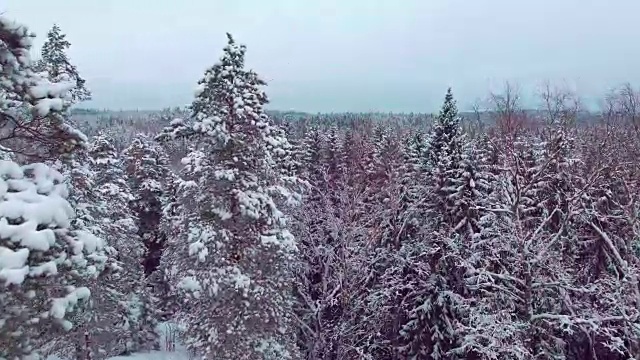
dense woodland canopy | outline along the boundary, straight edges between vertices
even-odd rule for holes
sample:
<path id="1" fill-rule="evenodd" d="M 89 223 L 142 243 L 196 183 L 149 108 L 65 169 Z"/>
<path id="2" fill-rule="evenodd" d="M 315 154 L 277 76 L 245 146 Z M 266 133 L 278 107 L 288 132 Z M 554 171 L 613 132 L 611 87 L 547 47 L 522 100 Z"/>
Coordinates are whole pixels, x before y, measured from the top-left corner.
<path id="1" fill-rule="evenodd" d="M 209 359 L 297 359 L 320 360 L 379 359 L 640 359 L 640 95 L 628 84 L 608 93 L 600 113 L 583 112 L 577 95 L 549 84 L 540 93 L 540 109 L 523 109 L 518 92 L 511 86 L 489 97 L 490 109 L 460 114 L 452 89 L 444 89 L 442 109 L 436 114 L 302 114 L 265 111 L 268 100 L 264 81 L 243 63 L 247 49 L 230 35 L 220 58 L 202 74 L 191 106 L 154 112 L 117 112 L 79 110 L 92 93 L 65 52 L 71 44 L 58 26 L 53 26 L 37 61 L 30 60 L 32 34 L 26 28 L 0 16 L 0 312 L 0 360 L 52 354 L 79 359 L 100 359 L 159 348 L 157 324 L 165 320 L 181 324 L 180 339 L 194 355 Z"/>

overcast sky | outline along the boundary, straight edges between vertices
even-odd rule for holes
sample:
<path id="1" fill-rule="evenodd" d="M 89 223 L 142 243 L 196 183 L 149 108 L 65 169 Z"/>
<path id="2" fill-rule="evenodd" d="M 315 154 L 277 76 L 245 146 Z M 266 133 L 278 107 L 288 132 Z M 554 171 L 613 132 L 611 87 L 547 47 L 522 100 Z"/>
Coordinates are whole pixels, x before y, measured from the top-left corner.
<path id="1" fill-rule="evenodd" d="M 69 55 L 93 91 L 95 100 L 87 106 L 133 109 L 149 109 L 190 103 L 196 83 L 206 68 L 217 60 L 226 41 L 225 32 L 231 32 L 238 41 L 248 46 L 247 63 L 270 83 L 267 90 L 272 101 L 271 108 L 306 111 L 432 111 L 438 107 L 448 86 L 452 86 L 462 109 L 508 80 L 518 82 L 525 92 L 533 93 L 536 86 L 546 80 L 568 84 L 589 101 L 601 95 L 609 88 L 622 82 L 640 83 L 640 27 L 637 23 L 640 12 L 640 0 L 184 0 L 2 0 L 0 12 L 30 27 L 38 35 L 37 52 L 49 28 L 57 22 L 72 44 Z"/>

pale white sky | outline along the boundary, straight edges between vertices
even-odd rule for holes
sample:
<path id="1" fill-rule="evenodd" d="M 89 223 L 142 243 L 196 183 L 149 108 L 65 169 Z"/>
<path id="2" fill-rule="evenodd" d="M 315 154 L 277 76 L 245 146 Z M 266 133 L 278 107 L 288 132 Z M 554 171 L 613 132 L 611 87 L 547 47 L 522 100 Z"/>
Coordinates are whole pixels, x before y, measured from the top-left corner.
<path id="1" fill-rule="evenodd" d="M 271 108 L 307 111 L 432 111 L 440 105 L 447 86 L 452 86 L 462 108 L 506 80 L 517 81 L 524 90 L 532 92 L 536 85 L 546 80 L 569 83 L 587 99 L 600 96 L 610 87 L 626 81 L 639 85 L 640 27 L 637 23 L 640 12 L 640 0 L 231 0 L 57 0 L 5 0 L 0 5 L 0 12 L 28 26 L 39 35 L 35 46 L 40 46 L 48 29 L 57 22 L 72 44 L 70 56 L 94 92 L 94 100 L 86 106 L 116 108 L 158 108 L 189 103 L 196 83 L 205 69 L 217 60 L 226 41 L 225 32 L 231 32 L 237 40 L 248 45 L 248 64 L 269 82 L 268 93 L 272 101 Z"/>

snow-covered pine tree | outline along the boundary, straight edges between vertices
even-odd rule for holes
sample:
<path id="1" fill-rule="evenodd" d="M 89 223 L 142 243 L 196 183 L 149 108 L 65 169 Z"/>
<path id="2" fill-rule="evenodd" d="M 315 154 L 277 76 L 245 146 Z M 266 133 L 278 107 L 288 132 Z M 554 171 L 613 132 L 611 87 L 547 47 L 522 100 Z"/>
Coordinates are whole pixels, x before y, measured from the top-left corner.
<path id="1" fill-rule="evenodd" d="M 409 275 L 404 270 L 403 265 L 407 259 L 403 257 L 410 254 L 400 252 L 413 235 L 407 232 L 411 206 L 406 195 L 412 185 L 403 181 L 404 161 L 399 133 L 392 130 L 387 124 L 383 127 L 379 126 L 370 140 L 374 148 L 373 161 L 374 167 L 370 169 L 370 175 L 373 182 L 368 184 L 371 202 L 366 226 L 369 232 L 367 242 L 360 245 L 367 261 L 364 266 L 369 274 L 366 287 L 368 291 L 357 296 L 362 300 L 358 313 L 362 318 L 353 318 L 358 326 L 354 325 L 355 329 L 361 328 L 363 352 L 374 358 L 385 358 L 397 356 L 398 341 L 404 318 L 403 309 L 399 305 L 402 301 L 402 296 L 406 294 L 400 291 L 401 285 L 397 280 Z"/>
<path id="2" fill-rule="evenodd" d="M 427 160 L 428 183 L 426 196 L 428 203 L 427 208 L 430 216 L 435 222 L 436 228 L 446 232 L 457 231 L 459 226 L 472 225 L 475 219 L 468 223 L 466 221 L 467 217 L 474 211 L 472 204 L 466 204 L 472 201 L 469 197 L 477 197 L 477 192 L 473 188 L 475 180 L 473 159 L 470 159 L 471 153 L 465 154 L 465 149 L 472 149 L 462 131 L 461 121 L 451 89 L 450 87 L 446 93 L 444 102 L 439 114 L 436 118 L 430 135 L 425 153 Z M 460 205 L 470 205 L 461 211 Z M 471 232 L 477 231 L 471 228 Z M 468 161 L 463 161 L 464 157 Z"/>
<path id="3" fill-rule="evenodd" d="M 475 285 L 467 281 L 468 274 L 477 275 L 472 264 L 488 272 L 481 262 L 493 259 L 493 253 L 478 256 L 479 249 L 495 250 L 498 245 L 506 246 L 508 231 L 504 231 L 504 240 L 498 239 L 483 248 L 479 242 L 482 224 L 481 220 L 492 219 L 499 225 L 497 218 L 483 218 L 489 203 L 488 197 L 492 192 L 493 176 L 484 171 L 474 144 L 459 141 L 459 145 L 464 146 L 454 158 L 456 162 L 439 160 L 432 169 L 442 170 L 444 187 L 432 189 L 442 195 L 442 201 L 435 204 L 449 205 L 439 209 L 446 214 L 444 232 L 429 234 L 430 224 L 423 224 L 418 235 L 419 242 L 409 242 L 403 251 L 408 253 L 407 258 L 416 261 L 405 271 L 404 280 L 394 286 L 407 292 L 405 299 L 412 301 L 405 304 L 408 310 L 407 321 L 402 333 L 406 345 L 401 348 L 404 354 L 424 358 L 445 358 L 450 359 L 482 356 L 511 355 L 519 349 L 500 349 L 509 333 L 507 327 L 495 330 L 486 323 L 487 319 L 506 321 L 504 317 L 497 317 L 495 311 L 489 314 L 481 300 L 483 294 L 477 294 L 475 299 L 469 298 L 470 286 Z M 426 279 L 416 274 L 416 268 L 429 273 Z M 469 321 L 477 326 L 478 334 L 470 330 Z M 488 350 L 480 345 L 487 343 L 495 347 Z M 482 333 L 483 326 L 495 333 Z M 432 220 L 443 221 L 436 216 Z M 445 152 L 440 152 L 440 156 L 446 156 Z M 417 207 L 418 214 L 423 208 Z M 505 331 L 507 336 L 498 332 Z"/>
<path id="4" fill-rule="evenodd" d="M 321 130 L 316 126 L 311 126 L 306 133 L 301 145 L 299 157 L 301 160 L 301 167 L 300 176 L 312 185 L 318 185 L 323 178 L 323 171 L 319 165 L 322 157 L 322 147 L 325 140 Z"/>
<path id="5" fill-rule="evenodd" d="M 97 345 L 108 355 L 151 349 L 157 347 L 157 337 L 155 333 L 156 322 L 153 299 L 147 287 L 142 264 L 145 247 L 138 233 L 135 216 L 129 205 L 133 198 L 125 177 L 122 162 L 109 137 L 102 135 L 93 138 L 89 148 L 92 168 L 95 173 L 96 204 L 100 217 L 100 226 L 108 243 L 116 249 L 120 269 L 103 280 L 98 288 L 99 294 L 94 301 L 96 316 L 92 323 Z"/>
<path id="6" fill-rule="evenodd" d="M 185 312 L 186 308 L 183 297 L 179 296 L 180 289 L 175 286 L 175 270 L 183 258 L 180 254 L 182 242 L 178 241 L 167 241 L 170 239 L 177 239 L 188 232 L 187 227 L 189 223 L 187 219 L 190 213 L 184 209 L 182 198 L 184 181 L 172 171 L 173 178 L 166 180 L 165 199 L 162 210 L 162 215 L 158 230 L 166 240 L 159 267 L 149 278 L 159 299 L 159 308 L 162 312 L 164 320 L 170 318 L 180 311 Z M 191 140 L 193 119 L 188 118 L 188 112 L 173 112 L 169 114 L 163 114 L 166 121 L 169 115 L 178 113 L 181 117 L 174 117 L 168 122 L 169 126 L 162 129 L 160 133 L 156 135 L 155 139 L 170 157 L 170 161 L 173 167 L 182 167 L 182 158 L 196 149 L 196 143 Z"/>
<path id="7" fill-rule="evenodd" d="M 179 200 L 181 180 L 177 175 L 171 172 L 173 178 L 166 180 L 166 187 L 164 193 L 164 202 L 162 210 L 162 214 L 158 228 L 161 237 L 165 240 L 162 251 L 158 268 L 149 277 L 149 281 L 153 288 L 158 300 L 158 308 L 162 313 L 161 319 L 170 319 L 177 312 L 180 307 L 180 299 L 178 296 L 178 289 L 172 286 L 170 269 L 176 269 L 175 265 L 180 261 L 181 257 L 178 253 L 180 250 L 178 241 L 168 241 L 179 237 L 185 233 L 186 222 L 184 216 L 187 215 L 183 208 Z"/>
<path id="8" fill-rule="evenodd" d="M 499 140 L 486 133 L 481 133 L 475 143 L 478 154 L 478 163 L 482 171 L 491 175 L 494 177 L 503 172 L 501 168 L 502 161 L 500 152 L 496 143 Z"/>
<path id="9" fill-rule="evenodd" d="M 165 240 L 165 235 L 160 228 L 160 223 L 162 219 L 163 208 L 168 201 L 167 190 L 169 182 L 173 180 L 173 175 L 168 166 L 168 159 L 162 148 L 158 144 L 151 142 L 146 135 L 137 135 L 129 147 L 123 151 L 124 167 L 129 186 L 133 193 L 133 198 L 130 203 L 131 208 L 134 212 L 139 235 L 145 244 L 146 252 L 143 263 L 147 276 L 158 268 Z"/>
<path id="10" fill-rule="evenodd" d="M 75 207 L 77 216 L 74 222 L 80 227 L 88 227 L 90 228 L 97 227 L 94 208 L 96 204 L 96 194 L 94 190 L 95 173 L 91 169 L 90 159 L 87 148 L 83 148 L 73 153 L 70 158 L 65 161 L 59 161 L 54 165 L 63 175 L 68 183 L 70 193 L 69 198 L 69 202 Z M 95 231 L 101 232 L 98 228 Z"/>
<path id="11" fill-rule="evenodd" d="M 104 270 L 108 259 L 104 252 L 104 242 L 84 230 L 73 230 L 71 223 L 74 216 L 73 209 L 66 199 L 67 193 L 61 174 L 43 164 L 21 166 L 9 161 L 0 161 L 0 179 L 2 191 L 0 195 L 0 293 L 0 357 L 10 359 L 26 358 L 39 350 L 43 346 L 59 339 L 64 341 L 73 326 L 69 316 L 92 294 L 86 286 Z"/>
<path id="12" fill-rule="evenodd" d="M 323 167 L 323 181 L 316 186 L 322 186 L 323 190 L 330 200 L 334 208 L 339 208 L 341 200 L 335 193 L 342 179 L 339 166 L 340 160 L 339 156 L 341 143 L 340 132 L 335 126 L 331 126 L 326 133 L 326 141 L 323 148 L 321 160 Z"/>
<path id="13" fill-rule="evenodd" d="M 607 192 L 602 168 L 572 168 L 577 176 L 562 175 L 554 164 L 566 162 L 554 152 L 536 151 L 538 139 L 520 137 L 517 146 L 518 152 L 509 154 L 504 173 L 499 175 L 488 203 L 484 205 L 487 214 L 481 219 L 481 236 L 472 244 L 467 281 L 474 297 L 464 338 L 460 348 L 484 358 L 508 358 L 575 359 L 608 357 L 629 359 L 636 344 L 635 316 L 629 317 L 629 304 L 637 300 L 637 291 L 622 290 L 637 282 L 637 258 L 625 255 L 624 241 L 612 240 L 612 236 L 634 237 L 625 226 L 609 229 L 611 219 L 624 217 L 622 208 L 607 199 Z M 548 188 L 558 180 L 570 181 L 571 185 L 562 187 L 559 193 L 566 201 L 550 202 Z M 607 212 L 614 209 L 618 215 L 608 218 Z M 624 280 L 620 281 L 619 271 L 624 272 Z M 547 149 L 554 148 L 553 143 L 547 143 Z M 585 163 L 579 159 L 574 164 Z"/>
<path id="14" fill-rule="evenodd" d="M 286 214 L 289 219 L 295 221 L 294 216 L 296 210 L 299 209 L 302 202 L 302 194 L 311 189 L 311 184 L 299 176 L 302 169 L 302 161 L 297 156 L 296 149 L 293 144 L 288 141 L 289 135 L 287 132 L 288 127 L 282 125 L 274 126 L 272 131 L 274 138 L 288 139 L 285 142 L 269 144 L 266 149 L 273 154 L 273 160 L 278 168 L 275 169 L 278 178 L 283 186 L 281 190 L 286 190 L 281 194 L 274 194 L 273 198 L 278 209 L 282 212 Z"/>
<path id="15" fill-rule="evenodd" d="M 179 137 L 188 136 L 197 144 L 184 160 L 184 182 L 180 185 L 179 198 L 184 214 L 183 232 L 168 246 L 178 250 L 166 258 L 170 268 L 165 272 L 173 279 L 173 286 L 183 289 L 182 315 L 186 324 L 186 345 L 201 355 L 223 359 L 292 359 L 298 357 L 291 323 L 293 275 L 289 265 L 295 260 L 296 245 L 292 235 L 287 229 L 286 216 L 276 207 L 275 196 L 286 196 L 289 191 L 276 170 L 280 167 L 275 163 L 277 150 L 288 141 L 277 135 L 263 109 L 268 100 L 261 88 L 265 83 L 254 71 L 244 69 L 246 46 L 237 44 L 229 34 L 228 42 L 221 60 L 206 71 L 192 106 L 192 127 L 174 122 L 173 126 L 182 130 L 168 132 Z"/>
<path id="16" fill-rule="evenodd" d="M 334 273 L 333 268 L 335 261 L 333 249 L 326 246 L 327 228 L 327 217 L 334 212 L 326 212 L 326 193 L 321 190 L 321 186 L 324 182 L 324 169 L 321 161 L 324 138 L 317 126 L 310 126 L 300 145 L 298 157 L 301 161 L 301 177 L 311 185 L 310 189 L 305 195 L 303 205 L 299 207 L 295 213 L 296 220 L 292 225 L 292 231 L 296 237 L 299 250 L 299 254 L 295 269 L 296 280 L 295 285 L 295 312 L 302 323 L 298 327 L 297 342 L 306 358 L 321 358 L 325 357 L 334 350 L 330 340 L 332 330 L 326 320 L 325 299 L 333 288 Z"/>
<path id="17" fill-rule="evenodd" d="M 298 314 L 304 324 L 300 325 L 300 345 L 308 359 L 322 359 L 333 358 L 348 359 L 359 356 L 359 351 L 352 344 L 362 347 L 358 340 L 364 338 L 362 330 L 368 327 L 359 320 L 364 311 L 362 297 L 367 286 L 361 281 L 368 269 L 358 256 L 366 249 L 357 245 L 366 243 L 365 228 L 359 223 L 365 210 L 363 206 L 365 182 L 356 180 L 367 178 L 364 169 L 359 167 L 357 162 L 362 150 L 361 142 L 354 137 L 354 132 L 349 131 L 343 136 L 339 136 L 339 130 L 332 125 L 324 135 L 316 126 L 312 126 L 306 137 L 307 150 L 305 158 L 306 172 L 312 185 L 311 191 L 307 194 L 299 215 L 300 223 L 295 226 L 301 254 L 298 287 Z"/>
<path id="18" fill-rule="evenodd" d="M 378 166 L 376 172 L 380 180 L 378 189 L 374 186 L 374 191 L 378 192 L 379 208 L 376 212 L 379 214 L 379 221 L 376 226 L 380 231 L 381 240 L 378 244 L 388 246 L 397 249 L 400 247 L 400 242 L 404 239 L 406 227 L 403 224 L 403 220 L 409 205 L 406 201 L 405 194 L 408 190 L 402 182 L 402 176 L 401 172 L 403 168 L 402 148 L 400 140 L 390 129 L 389 132 L 380 142 L 376 141 L 377 146 L 376 155 Z"/>
<path id="19" fill-rule="evenodd" d="M 302 160 L 298 157 L 299 153 L 298 151 L 300 144 L 296 141 L 289 141 L 285 144 L 279 144 L 275 147 L 268 149 L 270 150 L 274 150 L 277 157 L 277 162 L 281 167 L 280 171 L 285 178 L 291 178 L 297 181 L 301 180 L 300 175 Z M 277 136 L 289 139 L 291 138 L 291 133 L 292 129 L 289 121 L 274 127 L 273 131 Z"/>
<path id="20" fill-rule="evenodd" d="M 485 199 L 491 192 L 491 183 L 492 178 L 491 174 L 484 171 L 479 162 L 480 153 L 475 143 L 465 143 L 458 168 L 449 170 L 448 177 L 450 193 L 448 196 L 452 203 L 452 211 L 450 217 L 452 221 L 453 231 L 458 233 L 463 239 L 468 241 L 473 239 L 480 231 L 479 221 L 482 216 L 482 205 Z"/>
<path id="21" fill-rule="evenodd" d="M 0 100 L 0 144 L 4 147 L 20 157 L 54 159 L 72 152 L 86 141 L 84 134 L 72 127 L 61 113 L 65 108 L 65 99 L 74 84 L 70 82 L 51 82 L 34 72 L 29 54 L 32 39 L 35 35 L 25 27 L 0 16 L 0 81 L 0 92 L 3 96 Z"/>
<path id="22" fill-rule="evenodd" d="M 340 150 L 340 163 L 342 167 L 340 171 L 343 177 L 342 186 L 348 187 L 350 192 L 351 191 L 356 188 L 362 188 L 366 186 L 366 172 L 364 169 L 362 161 L 363 141 L 361 134 L 353 130 L 347 130 L 344 135 Z"/>
<path id="23" fill-rule="evenodd" d="M 387 193 L 386 200 L 376 212 L 385 231 L 375 252 L 369 256 L 367 266 L 375 276 L 375 281 L 369 286 L 370 290 L 366 297 L 369 305 L 365 307 L 370 312 L 367 316 L 366 327 L 375 337 L 371 336 L 370 354 L 375 358 L 381 357 L 400 358 L 412 353 L 407 343 L 414 335 L 418 343 L 423 340 L 415 331 L 411 336 L 407 331 L 414 331 L 407 324 L 417 314 L 409 312 L 415 307 L 415 296 L 422 296 L 420 292 L 428 286 L 426 275 L 429 273 L 429 265 L 425 255 L 430 249 L 430 244 L 422 240 L 426 230 L 430 228 L 430 219 L 424 217 L 423 206 L 426 200 L 425 178 L 422 165 L 424 144 L 420 133 L 414 133 L 413 136 L 405 134 L 406 141 L 402 144 L 390 135 L 385 136 L 387 144 L 392 139 L 395 144 L 382 147 L 380 153 L 382 157 L 378 162 L 383 168 L 389 179 L 381 192 Z"/>
<path id="24" fill-rule="evenodd" d="M 65 343 L 73 347 L 75 327 L 69 332 L 70 323 L 78 324 L 77 319 L 82 312 L 74 311 L 72 316 L 64 315 L 89 294 L 87 288 L 110 262 L 106 256 L 102 241 L 96 238 L 76 221 L 71 205 L 65 200 L 67 190 L 59 173 L 42 164 L 33 164 L 21 168 L 9 161 L 2 165 L 5 193 L 2 198 L 2 208 L 10 211 L 2 216 L 6 226 L 0 248 L 3 253 L 0 270 L 5 280 L 1 306 L 4 310 L 0 332 L 2 355 L 11 358 L 25 356 L 43 346 L 50 352 L 52 343 Z M 4 159 L 44 158 L 50 160 L 66 156 L 83 146 L 87 137 L 69 125 L 62 113 L 65 107 L 64 101 L 73 84 L 63 82 L 54 84 L 33 72 L 29 52 L 33 35 L 25 27 L 0 16 L 0 127 L 0 140 Z M 66 331 L 57 331 L 55 324 L 62 325 Z M 18 227 L 29 230 L 16 235 Z"/>
<path id="25" fill-rule="evenodd" d="M 332 358 L 347 359 L 360 359 L 384 353 L 385 347 L 376 343 L 381 336 L 376 330 L 386 325 L 381 321 L 386 313 L 374 313 L 381 308 L 372 305 L 368 298 L 373 286 L 377 284 L 374 277 L 372 265 L 375 261 L 378 236 L 374 236 L 374 227 L 380 217 L 368 209 L 372 204 L 367 201 L 371 194 L 371 186 L 367 180 L 369 176 L 368 170 L 372 168 L 374 150 L 369 137 L 361 137 L 348 130 L 339 149 L 338 167 L 341 179 L 334 191 L 340 200 L 327 213 L 331 211 L 334 215 L 327 224 L 331 252 L 334 257 L 331 263 L 331 275 L 327 282 L 330 293 L 323 305 L 330 315 L 325 317 L 331 331 Z M 371 156 L 366 164 L 361 163 L 361 157 L 366 154 Z"/>
<path id="26" fill-rule="evenodd" d="M 341 230 L 345 227 L 334 214 L 335 210 L 326 194 L 319 193 L 313 197 L 309 197 L 296 218 L 299 222 L 292 228 L 298 240 L 299 260 L 296 264 L 296 310 L 298 317 L 303 323 L 298 326 L 300 333 L 298 337 L 298 341 L 307 358 L 324 358 L 335 356 L 336 347 L 335 340 L 335 328 L 339 324 L 342 310 L 341 295 L 341 285 L 343 260 L 340 256 L 341 242 Z M 317 187 L 310 191 L 317 192 Z"/>
<path id="27" fill-rule="evenodd" d="M 427 163 L 430 168 L 436 167 L 444 159 L 451 157 L 457 157 L 461 152 L 462 133 L 461 120 L 451 88 L 448 88 L 443 105 L 433 125 L 425 154 Z"/>
<path id="28" fill-rule="evenodd" d="M 406 293 L 401 305 L 406 315 L 404 326 L 400 332 L 401 340 L 400 352 L 404 357 L 416 359 L 461 359 L 465 356 L 454 352 L 461 343 L 465 317 L 469 309 L 461 294 L 459 274 L 464 270 L 465 259 L 462 255 L 456 238 L 434 232 L 430 234 L 426 231 L 428 224 L 416 240 L 407 244 L 404 250 L 414 262 L 403 266 L 405 281 L 404 286 L 397 286 L 393 288 L 403 289 Z"/>
<path id="29" fill-rule="evenodd" d="M 63 81 L 67 82 L 71 82 L 75 85 L 70 89 L 70 103 L 74 104 L 91 99 L 91 92 L 86 87 L 86 82 L 79 74 L 75 65 L 71 64 L 66 52 L 71 45 L 58 25 L 54 24 L 47 34 L 47 39 L 44 44 L 41 51 L 41 59 L 35 62 L 34 67 L 37 72 L 43 73 L 50 81 L 55 83 Z"/>
<path id="30" fill-rule="evenodd" d="M 471 358 L 501 358 L 526 359 L 530 355 L 522 340 L 521 330 L 524 326 L 515 315 L 521 301 L 519 284 L 515 278 L 518 274 L 520 261 L 519 256 L 520 246 L 514 228 L 514 220 L 509 202 L 510 189 L 507 175 L 497 170 L 501 167 L 486 155 L 482 149 L 475 158 L 474 166 L 487 186 L 479 186 L 483 196 L 474 199 L 478 217 L 476 224 L 478 231 L 467 247 L 465 280 L 471 296 L 467 299 L 469 308 L 461 341 L 455 351 L 458 355 L 466 355 Z M 480 137 L 480 142 L 475 143 L 476 147 L 484 149 L 494 139 Z"/>
<path id="31" fill-rule="evenodd" d="M 412 237 L 420 226 L 421 220 L 419 214 L 422 213 L 427 203 L 425 195 L 427 193 L 426 186 L 427 175 L 424 166 L 424 153 L 426 146 L 423 133 L 419 131 L 411 131 L 407 136 L 402 148 L 402 156 L 403 158 L 400 182 L 403 188 L 402 197 L 402 201 L 405 208 L 403 216 L 403 230 L 408 237 Z"/>
<path id="32" fill-rule="evenodd" d="M 410 167 L 407 171 L 415 175 L 416 175 L 424 170 L 424 166 L 425 152 L 427 148 L 427 144 L 425 141 L 425 136 L 423 132 L 419 130 L 416 130 L 409 133 L 406 139 L 404 150 L 405 160 Z"/>
<path id="33" fill-rule="evenodd" d="M 53 167 L 62 173 L 69 190 L 68 201 L 75 210 L 76 216 L 71 222 L 73 228 L 86 231 L 102 239 L 106 239 L 101 220 L 105 215 L 99 211 L 104 208 L 99 206 L 99 198 L 95 186 L 95 173 L 92 168 L 87 147 L 83 147 L 78 149 L 68 157 L 55 162 Z M 89 311 L 76 312 L 72 316 L 71 321 L 76 325 L 62 341 L 52 342 L 49 352 L 63 357 L 75 351 L 85 352 L 94 350 L 86 348 L 84 336 L 93 314 L 89 306 Z M 111 272 L 119 268 L 116 259 L 117 252 L 112 246 L 106 246 L 105 251 L 112 260 L 107 268 L 101 273 L 101 277 L 90 282 L 87 286 L 92 293 L 94 299 L 99 298 L 100 294 L 99 286 L 100 280 L 104 278 Z"/>
<path id="34" fill-rule="evenodd" d="M 401 353 L 405 356 L 421 359 L 454 359 L 464 357 L 451 352 L 459 346 L 461 339 L 461 330 L 467 309 L 464 297 L 466 290 L 463 277 L 466 259 L 462 237 L 453 231 L 457 224 L 455 217 L 457 210 L 454 199 L 464 179 L 460 170 L 465 139 L 460 126 L 460 119 L 452 92 L 448 89 L 442 109 L 435 120 L 425 153 L 426 157 L 427 185 L 423 190 L 422 198 L 428 206 L 417 208 L 419 216 L 425 220 L 417 230 L 414 241 L 406 245 L 415 249 L 404 250 L 411 254 L 425 254 L 416 258 L 421 262 L 411 265 L 418 269 L 425 269 L 428 273 L 426 280 L 414 275 L 408 278 L 410 290 L 403 301 L 406 312 L 406 321 L 401 333 L 402 340 Z M 426 250 L 416 250 L 422 248 L 426 243 Z"/>
<path id="35" fill-rule="evenodd" d="M 451 195 L 458 190 L 453 183 L 460 172 L 463 149 L 466 142 L 460 123 L 460 119 L 452 92 L 450 87 L 445 97 L 444 103 L 440 112 L 436 118 L 430 135 L 425 153 L 426 157 L 427 171 L 430 175 L 428 181 L 428 191 L 430 214 L 434 219 L 440 219 L 435 223 L 440 228 L 454 228 L 457 224 L 454 213 L 458 210 Z"/>

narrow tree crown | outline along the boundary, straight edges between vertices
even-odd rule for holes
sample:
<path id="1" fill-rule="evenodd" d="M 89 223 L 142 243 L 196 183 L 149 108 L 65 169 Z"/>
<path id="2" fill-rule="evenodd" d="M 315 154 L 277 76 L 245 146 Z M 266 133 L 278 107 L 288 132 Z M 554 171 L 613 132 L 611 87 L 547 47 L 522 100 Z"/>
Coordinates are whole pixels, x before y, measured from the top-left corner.
<path id="1" fill-rule="evenodd" d="M 36 71 L 45 73 L 51 82 L 69 81 L 76 85 L 70 90 L 72 103 L 76 103 L 91 99 L 91 92 L 85 86 L 86 81 L 80 76 L 76 67 L 70 61 L 67 55 L 67 52 L 71 44 L 66 38 L 66 36 L 61 30 L 57 23 L 49 31 L 47 35 L 47 39 L 42 48 L 41 54 L 41 58 L 35 65 Z"/>
<path id="2" fill-rule="evenodd" d="M 439 162 L 447 159 L 452 156 L 459 155 L 462 144 L 461 145 L 462 130 L 460 124 L 461 121 L 453 94 L 450 87 L 447 91 L 444 102 L 439 114 L 435 119 L 432 134 L 429 143 L 429 149 L 428 160 L 433 167 Z"/>

